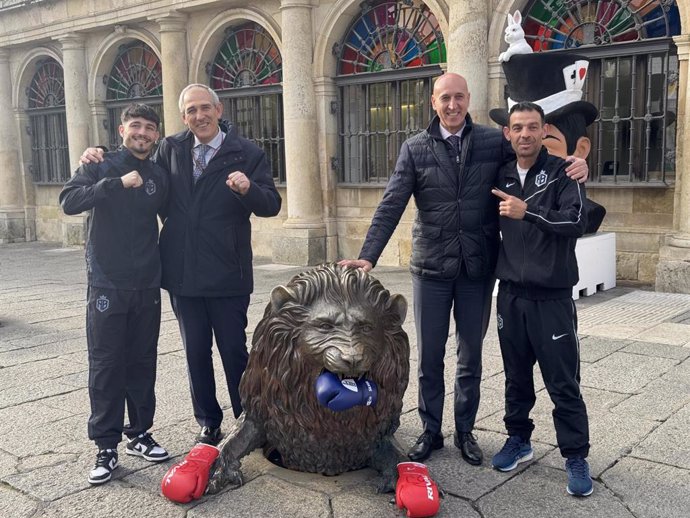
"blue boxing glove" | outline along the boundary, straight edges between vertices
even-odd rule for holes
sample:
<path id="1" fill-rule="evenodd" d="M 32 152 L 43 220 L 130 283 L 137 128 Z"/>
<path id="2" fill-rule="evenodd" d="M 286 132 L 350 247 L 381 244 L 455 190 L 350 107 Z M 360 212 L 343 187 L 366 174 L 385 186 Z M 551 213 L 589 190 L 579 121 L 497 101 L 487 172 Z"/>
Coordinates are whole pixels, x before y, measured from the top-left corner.
<path id="1" fill-rule="evenodd" d="M 355 380 L 351 379 L 346 379 L 340 380 L 337 375 L 327 371 L 318 376 L 315 384 L 317 399 L 321 405 L 326 407 L 334 411 L 342 411 L 357 406 L 372 406 L 376 404 L 377 400 L 377 386 L 373 381 L 364 379 Z"/>

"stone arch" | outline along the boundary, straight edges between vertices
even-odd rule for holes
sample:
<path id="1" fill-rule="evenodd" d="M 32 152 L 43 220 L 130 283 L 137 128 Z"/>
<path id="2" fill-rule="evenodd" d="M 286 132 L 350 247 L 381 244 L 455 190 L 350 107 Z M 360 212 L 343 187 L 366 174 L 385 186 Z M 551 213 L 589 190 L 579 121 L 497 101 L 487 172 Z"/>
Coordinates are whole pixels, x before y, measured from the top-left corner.
<path id="1" fill-rule="evenodd" d="M 25 54 L 17 69 L 17 80 L 14 85 L 12 97 L 13 108 L 23 110 L 27 108 L 28 102 L 27 103 L 26 89 L 32 81 L 35 73 L 35 69 L 34 65 L 40 60 L 49 57 L 54 59 L 64 68 L 61 54 L 57 49 L 48 46 L 44 47 L 39 47 L 32 49 Z"/>
<path id="2" fill-rule="evenodd" d="M 98 47 L 91 62 L 88 84 L 88 95 L 89 103 L 104 102 L 106 98 L 106 86 L 103 82 L 102 78 L 110 72 L 118 52 L 118 48 L 121 44 L 136 40 L 141 41 L 149 46 L 161 61 L 160 41 L 148 31 L 119 26 L 116 26 L 115 31 L 108 35 L 104 39 Z"/>
<path id="3" fill-rule="evenodd" d="M 190 83 L 208 84 L 208 79 L 205 68 L 207 62 L 214 60 L 215 54 L 225 38 L 224 29 L 237 22 L 248 21 L 255 22 L 264 28 L 269 34 L 282 54 L 282 44 L 280 26 L 273 18 L 259 9 L 249 8 L 241 8 L 237 9 L 231 9 L 218 14 L 209 23 L 192 51 L 190 63 Z"/>
<path id="4" fill-rule="evenodd" d="M 361 13 L 361 0 L 348 0 L 344 1 L 334 2 L 323 23 L 316 31 L 317 37 L 314 49 L 314 77 L 330 77 L 335 75 L 336 59 L 332 54 L 333 45 L 341 41 L 353 19 Z M 443 35 L 446 39 L 448 35 L 448 8 L 444 1 L 426 0 L 424 2 L 436 17 Z"/>

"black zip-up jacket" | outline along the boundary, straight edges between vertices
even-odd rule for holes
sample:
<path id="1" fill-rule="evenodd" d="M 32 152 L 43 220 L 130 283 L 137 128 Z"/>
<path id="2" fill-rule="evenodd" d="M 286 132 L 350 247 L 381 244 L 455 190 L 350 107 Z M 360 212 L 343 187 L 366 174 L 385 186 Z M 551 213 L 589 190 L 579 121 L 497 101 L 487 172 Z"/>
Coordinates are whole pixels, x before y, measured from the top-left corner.
<path id="1" fill-rule="evenodd" d="M 458 165 L 450 158 L 447 146 L 441 135 L 438 115 L 433 118 L 427 130 L 406 140 L 402 145 L 395 169 L 373 218 L 359 257 L 375 265 L 398 223 L 408 203 L 410 196 L 414 196 L 417 208 L 412 230 L 412 252 L 409 268 L 413 274 L 435 279 L 454 279 L 459 275 L 461 263 L 465 264 L 469 277 L 475 280 L 493 276 L 499 245 L 497 200 L 491 193 L 499 167 L 514 155 L 500 130 L 472 123 L 471 117 L 467 114 Z"/>
<path id="2" fill-rule="evenodd" d="M 220 297 L 247 295 L 253 291 L 251 233 L 250 216 L 269 217 L 279 213 L 281 205 L 281 198 L 275 187 L 270 167 L 263 150 L 245 138 L 239 137 L 235 128 L 230 127 L 219 149 L 210 161 L 198 181 L 194 185 L 192 151 L 195 136 L 188 130 L 166 138 L 159 145 L 154 160 L 170 173 L 170 189 L 169 203 L 164 213 L 164 224 L 160 235 L 161 256 L 163 271 L 162 287 L 173 294 L 191 297 Z M 229 172 L 242 171 L 252 183 L 244 196 L 233 191 L 225 184 Z"/>
<path id="3" fill-rule="evenodd" d="M 168 190 L 168 174 L 149 159 L 141 160 L 132 155 L 128 149 L 121 147 L 118 151 L 105 153 L 103 162 L 82 165 L 64 187 L 60 194 L 59 199 L 65 213 L 72 215 L 91 210 L 87 220 L 86 257 L 88 282 L 89 286 L 129 290 L 159 288 L 161 280 L 161 268 L 158 244 L 158 213 L 166 202 Z M 140 188 L 124 188 L 120 177 L 136 169 L 144 181 Z"/>
<path id="4" fill-rule="evenodd" d="M 545 290 L 559 290 L 567 296 L 579 279 L 575 249 L 577 238 L 583 235 L 586 224 L 586 214 L 582 207 L 586 197 L 584 185 L 565 176 L 565 168 L 569 165 L 562 158 L 550 155 L 542 148 L 534 165 L 529 170 L 522 188 L 515 160 L 500 169 L 497 188 L 528 203 L 523 221 L 500 216 L 502 240 L 496 274 L 502 282 L 501 286 L 513 292 L 522 289 L 521 295 L 541 297 Z"/>

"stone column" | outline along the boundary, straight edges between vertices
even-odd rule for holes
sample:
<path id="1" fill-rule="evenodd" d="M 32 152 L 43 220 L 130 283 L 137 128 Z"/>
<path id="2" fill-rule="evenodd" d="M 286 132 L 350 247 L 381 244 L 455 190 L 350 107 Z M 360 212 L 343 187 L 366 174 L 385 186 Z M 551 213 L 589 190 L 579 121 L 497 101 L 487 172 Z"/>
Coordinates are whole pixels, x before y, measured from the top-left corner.
<path id="1" fill-rule="evenodd" d="M 319 77 L 314 81 L 318 126 L 318 137 L 319 141 L 318 152 L 320 174 L 321 178 L 323 207 L 323 219 L 326 231 L 326 261 L 335 261 L 339 258 L 337 222 L 337 202 L 336 198 L 338 183 L 337 174 L 332 165 L 332 158 L 336 157 L 338 152 L 338 141 L 337 110 L 334 105 L 338 100 L 338 89 L 331 77 Z"/>
<path id="2" fill-rule="evenodd" d="M 312 7 L 309 0 L 281 0 L 281 8 L 283 44 L 282 48 L 283 68 L 283 94 L 287 193 L 287 218 L 282 229 L 273 237 L 273 261 L 281 263 L 303 265 L 313 265 L 324 261 L 326 249 L 322 194 L 318 162 L 317 122 L 312 67 L 313 50 Z"/>
<path id="3" fill-rule="evenodd" d="M 5 49 L 0 49 L 0 106 L 5 107 L 6 116 L 0 124 L 0 243 L 8 243 L 26 240 L 25 219 L 22 196 L 22 176 L 18 151 L 19 143 L 18 125 L 12 111 L 12 78 L 9 60 L 10 52 Z"/>
<path id="4" fill-rule="evenodd" d="M 70 165 L 74 171 L 78 166 L 79 158 L 84 150 L 92 144 L 90 140 L 90 111 L 88 102 L 87 73 L 84 37 L 73 33 L 56 38 L 62 44 L 64 80 L 66 121 L 68 136 Z"/>
<path id="5" fill-rule="evenodd" d="M 184 130 L 184 125 L 182 121 L 178 104 L 179 94 L 188 83 L 188 73 L 187 32 L 186 25 L 188 17 L 175 11 L 171 11 L 165 15 L 153 18 L 160 26 L 162 79 L 163 87 L 164 131 L 166 135 L 171 135 Z"/>
<path id="6" fill-rule="evenodd" d="M 466 78 L 471 96 L 469 112 L 475 122 L 484 123 L 488 122 L 488 29 L 487 2 L 483 0 L 463 0 L 448 3 L 449 7 L 449 33 L 446 40 L 447 60 L 447 71 L 457 73 Z"/>
<path id="7" fill-rule="evenodd" d="M 86 58 L 84 37 L 79 34 L 71 33 L 56 38 L 62 46 L 65 99 L 65 112 L 68 138 L 69 160 L 72 173 L 79 167 L 79 158 L 86 148 L 93 145 L 104 144 L 103 142 L 91 142 L 90 137 L 90 108 L 88 102 L 88 92 Z M 82 214 L 73 216 L 63 216 L 61 233 L 63 246 L 81 245 L 85 240 L 85 227 L 86 215 Z"/>
<path id="8" fill-rule="evenodd" d="M 676 144 L 676 176 L 674 202 L 674 232 L 664 238 L 664 243 L 659 252 L 659 262 L 657 266 L 655 287 L 657 291 L 661 291 L 681 293 L 690 293 L 690 170 L 690 113 L 688 99 L 690 95 L 689 69 L 690 47 L 690 35 L 685 34 L 674 38 L 677 47 L 679 63 L 679 91 Z"/>

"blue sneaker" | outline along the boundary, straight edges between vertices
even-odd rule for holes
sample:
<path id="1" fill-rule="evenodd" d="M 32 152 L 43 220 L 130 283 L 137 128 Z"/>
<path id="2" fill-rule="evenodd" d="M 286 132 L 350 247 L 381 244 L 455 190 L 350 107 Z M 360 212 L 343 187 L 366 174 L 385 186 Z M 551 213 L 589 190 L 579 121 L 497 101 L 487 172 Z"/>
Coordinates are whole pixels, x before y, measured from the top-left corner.
<path id="1" fill-rule="evenodd" d="M 592 494 L 593 490 L 593 483 L 591 478 L 587 461 L 583 458 L 576 457 L 578 458 L 570 458 L 566 460 L 565 466 L 568 478 L 567 492 L 571 495 L 576 496 L 588 496 Z"/>
<path id="2" fill-rule="evenodd" d="M 506 472 L 515 469 L 519 463 L 528 461 L 533 458 L 533 450 L 531 446 L 530 441 L 526 441 L 522 438 L 518 436 L 510 436 L 503 447 L 492 459 L 492 466 L 498 470 Z"/>

